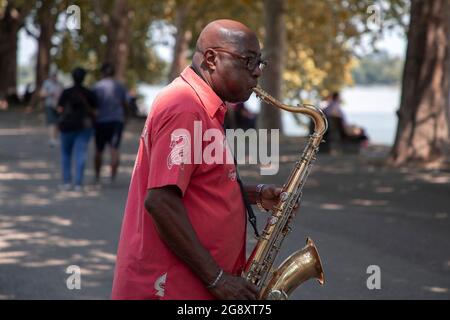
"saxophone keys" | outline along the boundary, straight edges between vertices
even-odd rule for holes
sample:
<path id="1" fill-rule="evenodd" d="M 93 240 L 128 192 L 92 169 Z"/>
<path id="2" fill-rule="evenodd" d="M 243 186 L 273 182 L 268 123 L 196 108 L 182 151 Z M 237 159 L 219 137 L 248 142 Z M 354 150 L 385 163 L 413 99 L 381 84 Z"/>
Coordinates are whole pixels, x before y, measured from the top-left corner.
<path id="1" fill-rule="evenodd" d="M 280 195 L 280 200 L 283 202 L 287 200 L 289 196 L 289 193 L 287 192 L 282 192 Z"/>
<path id="2" fill-rule="evenodd" d="M 270 291 L 267 297 L 267 300 L 288 300 L 288 295 L 282 290 L 273 290 L 271 291 Z"/>
<path id="3" fill-rule="evenodd" d="M 276 216 L 271 216 L 269 219 L 269 223 L 270 225 L 274 225 L 278 222 L 279 218 Z"/>

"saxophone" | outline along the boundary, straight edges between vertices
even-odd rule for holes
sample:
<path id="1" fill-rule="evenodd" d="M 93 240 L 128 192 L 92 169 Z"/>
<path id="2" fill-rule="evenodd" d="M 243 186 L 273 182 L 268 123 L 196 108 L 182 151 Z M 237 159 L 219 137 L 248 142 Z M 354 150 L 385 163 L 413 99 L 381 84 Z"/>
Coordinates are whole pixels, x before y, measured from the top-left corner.
<path id="1" fill-rule="evenodd" d="M 258 241 L 244 268 L 243 277 L 257 286 L 260 291 L 259 299 L 270 300 L 287 300 L 292 292 L 302 283 L 311 278 L 316 278 L 321 285 L 324 283 L 323 269 L 318 252 L 312 240 L 307 238 L 306 246 L 290 255 L 275 271 L 271 269 L 285 237 L 291 230 L 291 224 L 294 214 L 294 208 L 301 198 L 302 190 L 314 161 L 323 136 L 327 129 L 328 124 L 325 116 L 321 110 L 312 105 L 302 104 L 295 107 L 286 105 L 280 102 L 259 87 L 252 89 L 261 100 L 276 107 L 291 112 L 305 114 L 314 120 L 314 131 L 305 147 L 300 159 L 295 166 L 282 190 L 279 201 L 274 208 Z"/>

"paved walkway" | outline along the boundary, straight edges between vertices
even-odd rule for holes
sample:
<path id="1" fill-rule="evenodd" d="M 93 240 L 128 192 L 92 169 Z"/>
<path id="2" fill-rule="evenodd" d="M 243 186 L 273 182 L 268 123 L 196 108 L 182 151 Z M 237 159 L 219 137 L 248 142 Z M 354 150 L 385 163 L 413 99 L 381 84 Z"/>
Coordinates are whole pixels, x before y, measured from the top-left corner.
<path id="1" fill-rule="evenodd" d="M 378 156 L 386 150 L 372 148 L 365 155 L 333 157 L 321 154 L 305 187 L 301 211 L 295 221 L 295 231 L 287 238 L 280 254 L 280 259 L 302 246 L 307 235 L 312 237 L 319 249 L 325 269 L 326 285 L 321 288 L 311 280 L 294 293 L 293 299 L 364 299 L 383 298 L 387 299 L 450 298 L 450 173 L 413 170 L 395 170 L 382 166 Z M 129 181 L 137 149 L 138 136 L 143 124 L 137 120 L 130 123 L 124 135 L 122 163 L 117 183 L 110 186 L 106 177 L 100 190 L 89 185 L 84 193 L 60 192 L 57 187 L 60 181 L 59 149 L 48 148 L 43 116 L 14 111 L 0 112 L 0 299 L 108 299 L 110 294 L 116 249 Z M 303 146 L 290 142 L 283 145 L 281 171 L 276 177 L 259 177 L 257 168 L 246 166 L 241 169 L 241 176 L 249 183 L 264 182 L 282 184 L 291 170 L 296 154 Z M 77 264 L 81 269 L 81 290 L 68 290 L 66 284 L 66 267 Z M 381 268 L 381 290 L 369 290 L 366 285 L 367 269 L 372 264 Z M 93 179 L 92 161 L 87 168 L 87 183 Z M 262 229 L 265 218 L 260 216 L 259 222 Z M 249 240 L 249 251 L 255 242 Z M 90 145 L 90 161 L 93 153 Z"/>

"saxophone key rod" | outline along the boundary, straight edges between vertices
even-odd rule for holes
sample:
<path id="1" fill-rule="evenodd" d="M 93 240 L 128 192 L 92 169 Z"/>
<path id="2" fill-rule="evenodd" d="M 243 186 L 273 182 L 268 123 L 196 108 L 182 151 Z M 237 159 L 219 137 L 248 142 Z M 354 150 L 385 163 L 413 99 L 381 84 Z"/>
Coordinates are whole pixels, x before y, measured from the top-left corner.
<path id="1" fill-rule="evenodd" d="M 314 132 L 310 137 L 299 159 L 296 163 L 283 189 L 286 194 L 274 207 L 272 216 L 268 221 L 261 237 L 256 244 L 244 269 L 243 276 L 261 289 L 259 299 L 288 299 L 289 295 L 302 283 L 311 278 L 316 278 L 323 284 L 323 268 L 316 248 L 313 242 L 308 238 L 306 246 L 295 252 L 289 257 L 277 268 L 273 269 L 273 264 L 280 250 L 286 235 L 292 230 L 291 225 L 294 210 L 302 195 L 302 189 L 308 176 L 310 169 L 315 161 L 319 146 L 328 127 L 326 117 L 320 109 L 311 105 L 303 104 L 296 106 L 289 106 L 277 100 L 259 87 L 252 89 L 260 99 L 267 103 L 276 107 L 290 112 L 304 114 L 311 118 L 314 124 Z"/>

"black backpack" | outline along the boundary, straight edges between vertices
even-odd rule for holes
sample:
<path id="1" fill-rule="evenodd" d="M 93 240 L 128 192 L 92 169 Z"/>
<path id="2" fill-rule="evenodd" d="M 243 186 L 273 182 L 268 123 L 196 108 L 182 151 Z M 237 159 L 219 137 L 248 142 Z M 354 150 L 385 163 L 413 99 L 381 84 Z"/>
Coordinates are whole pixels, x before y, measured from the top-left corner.
<path id="1" fill-rule="evenodd" d="M 77 131 L 86 128 L 92 127 L 92 119 L 90 110 L 91 108 L 83 92 L 79 88 L 74 88 L 71 93 L 66 102 L 63 106 L 63 111 L 59 118 L 58 125 L 60 131 L 64 132 Z"/>

